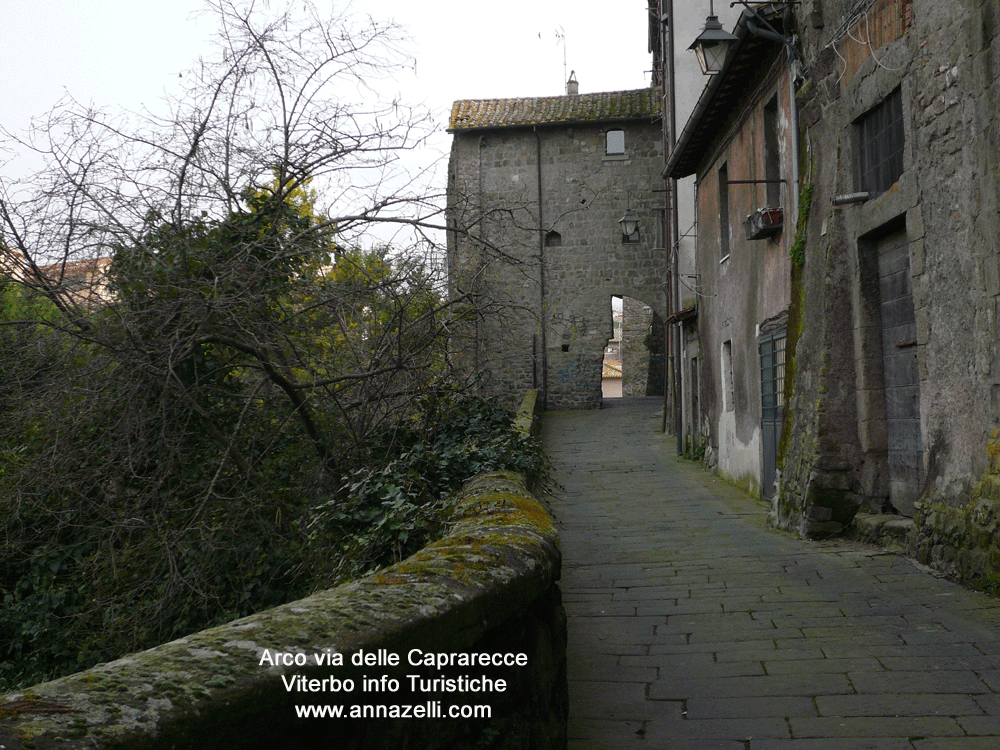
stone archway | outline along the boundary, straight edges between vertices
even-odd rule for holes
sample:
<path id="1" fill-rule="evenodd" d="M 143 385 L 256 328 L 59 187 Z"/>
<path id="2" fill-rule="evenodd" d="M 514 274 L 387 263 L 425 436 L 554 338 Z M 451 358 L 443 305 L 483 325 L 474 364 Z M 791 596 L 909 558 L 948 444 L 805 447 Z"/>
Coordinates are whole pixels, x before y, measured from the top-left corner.
<path id="1" fill-rule="evenodd" d="M 612 335 L 605 348 L 602 371 L 602 394 L 605 399 L 612 398 L 622 398 L 623 392 L 622 351 L 621 347 L 623 315 L 622 297 L 611 297 Z"/>
<path id="2" fill-rule="evenodd" d="M 661 395 L 663 391 L 662 323 L 660 317 L 651 306 L 638 299 L 602 291 L 578 296 L 553 309 L 548 316 L 547 377 L 548 388 L 547 401 L 549 408 L 600 408 L 604 397 L 614 397 L 618 394 L 605 391 L 605 368 L 608 351 L 618 341 L 630 363 L 631 375 L 624 382 L 623 396 Z M 625 326 L 619 330 L 615 324 L 613 298 L 627 300 L 628 313 L 624 315 Z M 621 338 L 615 339 L 618 332 L 622 334 Z"/>
<path id="3" fill-rule="evenodd" d="M 623 397 L 659 395 L 663 394 L 664 380 L 663 366 L 664 360 L 664 327 L 661 319 L 652 308 L 636 298 L 624 297 L 621 340 L 622 378 L 622 393 Z"/>

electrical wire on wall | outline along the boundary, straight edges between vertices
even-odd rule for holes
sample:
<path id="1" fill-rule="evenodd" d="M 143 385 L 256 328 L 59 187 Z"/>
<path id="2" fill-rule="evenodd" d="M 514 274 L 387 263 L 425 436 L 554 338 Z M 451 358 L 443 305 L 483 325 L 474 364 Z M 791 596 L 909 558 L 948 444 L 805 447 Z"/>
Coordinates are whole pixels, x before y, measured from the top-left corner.
<path id="1" fill-rule="evenodd" d="M 700 279 L 701 274 L 679 274 L 678 277 L 680 284 L 700 298 L 713 298 L 718 296 L 718 293 L 706 293 L 700 290 L 700 289 L 716 285 L 714 284 L 703 284 L 699 283 L 694 286 L 690 285 L 685 279 L 691 278 Z"/>
<path id="2" fill-rule="evenodd" d="M 824 49 L 828 48 L 835 44 L 848 34 L 848 30 L 860 19 L 862 15 L 868 12 L 877 0 L 864 0 L 850 12 L 844 22 L 834 34 L 825 46 Z"/>
<path id="3" fill-rule="evenodd" d="M 878 66 L 886 70 L 893 71 L 898 71 L 903 69 L 903 67 L 891 67 L 886 65 L 876 56 L 874 47 L 871 42 L 870 20 L 867 10 L 863 15 L 865 26 L 865 34 L 867 38 L 863 40 L 852 35 L 849 28 L 847 35 L 853 40 L 867 47 L 872 58 Z"/>
<path id="4" fill-rule="evenodd" d="M 701 289 L 712 285 L 709 284 L 697 284 L 693 287 L 684 279 L 689 278 L 700 278 L 700 274 L 683 274 L 677 273 L 677 282 L 700 298 L 713 298 L 719 295 L 716 293 L 706 293 L 701 291 Z M 678 236 L 678 242 L 671 246 L 671 254 L 669 259 L 672 263 L 675 254 L 679 253 L 679 240 L 683 238 L 692 238 L 697 239 L 697 221 L 694 221 L 687 230 Z"/>
<path id="5" fill-rule="evenodd" d="M 837 80 L 838 84 L 842 81 L 847 72 L 849 65 L 847 61 L 837 48 L 838 43 L 846 37 L 857 43 L 867 47 L 872 58 L 879 67 L 891 71 L 898 71 L 904 69 L 901 67 L 895 68 L 888 66 L 879 59 L 871 42 L 871 24 L 869 13 L 878 0 L 865 0 L 850 13 L 845 21 L 823 49 L 831 49 L 844 66 Z M 865 39 L 859 38 L 852 33 L 852 29 L 859 24 L 863 19 L 865 27 Z"/>

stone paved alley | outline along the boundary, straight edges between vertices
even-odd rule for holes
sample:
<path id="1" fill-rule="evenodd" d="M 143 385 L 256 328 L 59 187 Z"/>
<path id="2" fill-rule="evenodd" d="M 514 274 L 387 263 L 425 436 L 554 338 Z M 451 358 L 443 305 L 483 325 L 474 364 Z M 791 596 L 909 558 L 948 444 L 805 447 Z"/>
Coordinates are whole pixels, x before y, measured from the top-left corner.
<path id="1" fill-rule="evenodd" d="M 657 399 L 607 400 L 602 411 L 546 412 L 542 434 L 562 487 L 549 499 L 560 527 L 564 559 L 562 587 L 569 629 L 570 750 L 610 750 L 644 747 L 666 750 L 997 750 L 1000 740 L 1000 603 L 936 577 L 907 558 L 849 541 L 806 542 L 766 527 L 766 507 L 675 455 L 674 439 L 659 433 L 661 402 Z"/>

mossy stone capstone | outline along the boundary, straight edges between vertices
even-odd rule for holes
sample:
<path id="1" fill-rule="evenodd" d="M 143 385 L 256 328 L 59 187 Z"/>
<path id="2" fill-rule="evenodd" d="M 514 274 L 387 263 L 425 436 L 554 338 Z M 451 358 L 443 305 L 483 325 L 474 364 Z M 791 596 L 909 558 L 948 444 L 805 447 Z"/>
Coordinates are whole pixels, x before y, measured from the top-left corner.
<path id="1" fill-rule="evenodd" d="M 421 747 L 468 747 L 478 724 L 431 720 L 379 727 L 382 744 L 356 744 L 362 731 L 349 721 L 295 720 L 293 703 L 304 703 L 302 694 L 289 697 L 280 675 L 300 672 L 310 677 L 345 676 L 345 670 L 311 665 L 298 668 L 260 666 L 264 649 L 310 654 L 327 650 L 347 655 L 362 650 L 457 652 L 487 649 L 515 633 L 526 642 L 503 645 L 524 647 L 533 665 L 526 705 L 503 705 L 503 711 L 515 714 L 553 742 L 565 733 L 565 623 L 555 585 L 561 567 L 558 539 L 552 519 L 526 488 L 523 476 L 503 471 L 478 477 L 465 488 L 455 507 L 450 534 L 401 563 L 351 583 L 24 691 L 0 697 L 0 744 L 7 748 L 45 748 L 274 747 L 319 733 L 343 733 L 344 747 L 398 747 L 405 733 L 421 733 Z M 530 653 L 532 648 L 555 649 L 553 654 Z M 537 674 L 539 664 L 552 665 L 545 675 Z"/>

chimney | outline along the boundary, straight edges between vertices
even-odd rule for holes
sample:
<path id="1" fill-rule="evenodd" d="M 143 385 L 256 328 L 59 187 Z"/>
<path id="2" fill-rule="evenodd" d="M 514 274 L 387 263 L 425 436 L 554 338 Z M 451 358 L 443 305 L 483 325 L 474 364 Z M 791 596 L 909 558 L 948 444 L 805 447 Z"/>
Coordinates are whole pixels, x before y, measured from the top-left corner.
<path id="1" fill-rule="evenodd" d="M 571 71 L 569 79 L 566 85 L 566 94 L 569 95 L 574 96 L 579 94 L 579 82 L 576 80 L 575 71 Z"/>

